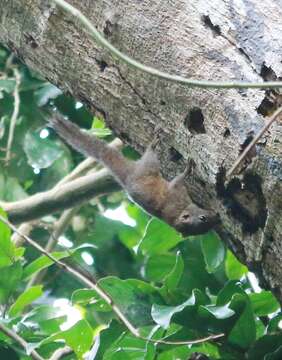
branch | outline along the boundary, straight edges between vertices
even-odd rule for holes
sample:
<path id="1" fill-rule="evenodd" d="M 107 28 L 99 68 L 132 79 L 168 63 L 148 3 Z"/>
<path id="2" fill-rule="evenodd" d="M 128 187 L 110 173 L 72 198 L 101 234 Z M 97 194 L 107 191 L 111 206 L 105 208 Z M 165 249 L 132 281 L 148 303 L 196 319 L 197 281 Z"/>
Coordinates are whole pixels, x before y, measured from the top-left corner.
<path id="1" fill-rule="evenodd" d="M 39 193 L 22 200 L 13 203 L 0 202 L 0 205 L 8 215 L 10 220 L 14 223 L 20 223 L 29 221 L 40 218 L 45 215 L 73 207 L 88 201 L 94 197 L 110 193 L 119 190 L 120 187 L 109 174 L 108 170 L 102 169 L 100 171 L 86 175 L 45 192 Z"/>
<path id="2" fill-rule="evenodd" d="M 29 345 L 22 337 L 12 330 L 6 327 L 4 324 L 0 323 L 0 331 L 12 339 L 17 343 L 23 348 L 24 348 L 26 353 L 28 354 L 28 350 L 27 350 Z M 34 350 L 33 349 L 30 353 L 31 357 L 35 360 L 45 360 Z"/>
<path id="3" fill-rule="evenodd" d="M 65 347 L 58 349 L 53 353 L 49 360 L 58 360 L 65 356 L 66 355 L 67 355 L 73 352 L 73 351 L 70 347 L 66 346 Z"/>
<path id="4" fill-rule="evenodd" d="M 47 251 L 41 246 L 31 239 L 30 237 L 23 234 L 18 234 L 26 240 L 26 242 L 50 259 L 54 263 L 60 267 L 65 271 L 70 274 L 78 280 L 89 288 L 95 290 L 98 295 L 110 306 L 116 315 L 125 326 L 132 335 L 140 339 L 156 344 L 183 345 L 202 343 L 207 341 L 216 339 L 224 336 L 224 334 L 212 335 L 205 338 L 195 340 L 183 341 L 175 341 L 155 340 L 141 336 L 139 333 L 138 329 L 134 327 L 134 326 L 121 311 L 118 306 L 114 303 L 112 299 L 98 284 L 94 279 L 90 279 L 69 265 L 60 260 L 57 260 L 52 254 Z M 15 232 L 19 233 L 18 229 L 12 224 L 4 217 L 0 214 L 0 221 L 1 221 L 8 226 Z"/>
<path id="5" fill-rule="evenodd" d="M 73 16 L 87 29 L 92 37 L 101 45 L 108 50 L 111 54 L 131 67 L 159 78 L 174 82 L 180 83 L 189 86 L 187 87 L 210 88 L 223 88 L 228 89 L 235 88 L 239 89 L 246 88 L 260 88 L 258 89 L 282 88 L 282 81 L 270 82 L 263 82 L 257 83 L 253 82 L 233 81 L 219 81 L 199 80 L 195 80 L 176 75 L 169 74 L 143 64 L 126 55 L 117 49 L 102 36 L 86 16 L 85 16 L 77 9 L 63 0 L 54 0 L 52 1 Z"/>
<path id="6" fill-rule="evenodd" d="M 58 239 L 65 230 L 68 227 L 69 223 L 75 214 L 79 211 L 80 207 L 81 206 L 78 206 L 64 211 L 56 222 L 54 222 L 54 229 L 50 236 L 50 237 L 45 247 L 45 251 L 52 252 L 54 248 L 57 243 Z M 27 285 L 27 288 L 30 288 L 32 286 L 41 282 L 43 278 L 47 271 L 47 269 L 44 269 L 39 272 L 35 273 L 33 277 L 31 277 L 31 278 Z"/>
<path id="7" fill-rule="evenodd" d="M 19 228 L 20 233 L 27 235 L 29 235 L 31 232 L 34 226 L 32 222 L 28 222 L 26 223 L 22 223 Z M 16 247 L 20 247 L 24 242 L 24 238 L 17 233 L 13 233 L 12 238 L 12 240 Z"/>
<path id="8" fill-rule="evenodd" d="M 10 122 L 9 133 L 8 137 L 6 153 L 5 162 L 7 163 L 10 161 L 12 144 L 14 138 L 14 134 L 16 123 L 18 117 L 20 105 L 19 87 L 20 85 L 20 74 L 18 68 L 14 68 L 13 72 L 14 72 L 15 79 L 16 83 L 14 91 L 14 107 L 12 116 Z"/>
<path id="9" fill-rule="evenodd" d="M 119 185 L 113 179 L 106 170 L 103 170 L 80 177 L 79 176 L 92 168 L 96 161 L 94 158 L 87 158 L 82 162 L 69 174 L 62 179 L 55 187 L 48 191 L 36 194 L 26 199 L 10 203 L 0 201 L 0 206 L 8 213 L 10 220 L 14 223 L 21 223 L 34 220 L 51 213 L 68 209 L 88 201 L 93 197 L 116 191 L 120 189 Z M 109 144 L 110 146 L 118 149 L 122 147 L 122 141 L 119 139 L 115 139 Z M 32 229 L 32 225 L 25 225 L 30 228 L 28 234 Z"/>
<path id="10" fill-rule="evenodd" d="M 263 135 L 277 118 L 282 112 L 282 106 L 276 110 L 263 127 L 258 133 L 255 137 L 250 143 L 244 150 L 237 160 L 236 160 L 234 164 L 227 174 L 227 178 L 230 178 L 235 172 L 239 166 L 246 157 L 248 154 Z"/>

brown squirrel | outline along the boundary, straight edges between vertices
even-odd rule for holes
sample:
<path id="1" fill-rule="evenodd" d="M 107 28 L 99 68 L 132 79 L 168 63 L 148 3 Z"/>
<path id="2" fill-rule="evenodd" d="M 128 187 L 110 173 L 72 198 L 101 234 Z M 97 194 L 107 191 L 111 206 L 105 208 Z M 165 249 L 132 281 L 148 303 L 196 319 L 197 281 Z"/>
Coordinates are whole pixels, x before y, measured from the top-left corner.
<path id="1" fill-rule="evenodd" d="M 184 182 L 187 170 L 182 173 L 169 182 L 162 177 L 160 171 L 159 162 L 154 149 L 159 140 L 156 136 L 153 141 L 146 150 L 142 157 L 137 161 L 133 161 L 123 156 L 121 152 L 111 147 L 104 141 L 83 131 L 75 124 L 65 119 L 57 113 L 51 116 L 50 120 L 51 125 L 60 136 L 70 145 L 75 149 L 87 156 L 94 157 L 108 168 L 116 179 L 126 191 L 131 199 L 139 205 L 150 214 L 164 220 L 185 236 L 205 233 L 219 223 L 219 216 L 214 211 L 202 209 L 193 203 L 187 192 Z"/>

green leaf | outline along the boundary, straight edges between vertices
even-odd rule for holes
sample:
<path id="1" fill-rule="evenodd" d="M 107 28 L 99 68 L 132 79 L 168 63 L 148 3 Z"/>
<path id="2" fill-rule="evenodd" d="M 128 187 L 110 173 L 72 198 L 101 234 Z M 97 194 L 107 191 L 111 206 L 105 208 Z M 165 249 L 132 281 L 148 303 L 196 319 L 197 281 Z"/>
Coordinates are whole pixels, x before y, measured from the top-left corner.
<path id="1" fill-rule="evenodd" d="M 50 266 L 55 262 L 45 255 L 43 255 L 38 258 L 29 264 L 24 268 L 23 279 L 27 280 L 32 276 L 38 272 Z M 72 254 L 68 251 L 65 251 L 61 252 L 55 252 L 51 253 L 52 256 L 58 260 L 68 257 Z"/>
<path id="2" fill-rule="evenodd" d="M 164 285 L 168 291 L 172 291 L 176 289 L 178 285 L 184 270 L 184 265 L 182 257 L 180 251 L 178 251 L 176 257 L 176 259 L 174 267 L 170 273 L 169 273 L 165 279 Z"/>
<path id="3" fill-rule="evenodd" d="M 57 307 L 46 305 L 41 305 L 43 306 L 38 306 L 33 309 L 23 317 L 20 323 L 27 327 L 27 328 L 31 328 L 34 333 L 37 329 L 41 332 L 49 336 L 56 332 L 60 331 L 60 326 L 67 321 L 67 316 L 62 314 L 61 309 Z"/>
<path id="4" fill-rule="evenodd" d="M 104 137 L 108 136 L 112 134 L 112 131 L 108 128 L 105 127 L 105 124 L 103 120 L 97 117 L 94 117 L 91 130 L 90 133 L 98 137 Z"/>
<path id="5" fill-rule="evenodd" d="M 158 357 L 158 360 L 164 360 L 185 359 L 189 359 L 190 355 L 192 355 L 195 351 L 193 347 L 193 349 L 189 349 L 188 346 L 176 346 L 178 347 L 174 347 L 162 352 L 161 353 Z"/>
<path id="6" fill-rule="evenodd" d="M 0 79 L 0 91 L 4 91 L 8 93 L 12 93 L 13 92 L 15 88 L 16 82 L 14 79 Z"/>
<path id="7" fill-rule="evenodd" d="M 23 247 L 15 247 L 15 259 L 17 260 L 23 257 L 23 256 L 25 252 L 25 248 Z"/>
<path id="8" fill-rule="evenodd" d="M 5 192 L 5 200 L 11 202 L 21 200 L 27 198 L 28 196 L 27 194 L 17 179 L 13 177 L 8 177 L 7 179 L 6 177 Z"/>
<path id="9" fill-rule="evenodd" d="M 49 83 L 45 83 L 41 85 L 41 86 L 38 90 L 34 91 L 34 97 L 38 107 L 41 107 L 45 105 L 49 102 L 50 99 L 54 99 L 58 97 L 58 96 L 62 94 L 62 92 L 60 89 L 53 85 Z"/>
<path id="10" fill-rule="evenodd" d="M 68 175 L 73 168 L 73 162 L 70 151 L 61 141 L 63 151 L 61 156 L 56 160 L 52 163 L 52 165 L 42 171 L 39 183 L 42 188 L 44 189 L 49 188 L 53 186 L 60 180 L 67 175 Z"/>
<path id="11" fill-rule="evenodd" d="M 91 230 L 93 231 L 89 232 L 86 238 L 87 241 L 91 242 L 91 240 L 95 239 L 95 245 L 100 248 L 105 246 L 105 244 L 109 243 L 113 238 L 119 231 L 121 229 L 127 226 L 120 222 L 115 220 L 113 220 L 99 214 L 98 213 L 96 217 L 95 215 L 95 227 Z"/>
<path id="12" fill-rule="evenodd" d="M 216 303 L 217 306 L 221 306 L 231 301 L 233 295 L 238 294 L 243 295 L 241 296 L 246 296 L 246 294 L 242 288 L 240 283 L 236 281 L 230 281 L 225 284 L 225 286 L 220 291 L 218 294 L 217 298 Z"/>
<path id="13" fill-rule="evenodd" d="M 118 233 L 119 238 L 122 243 L 128 248 L 131 250 L 132 249 L 137 245 L 139 241 L 141 236 L 142 236 L 138 228 L 134 227 L 128 226 L 127 227 L 123 226 Z"/>
<path id="14" fill-rule="evenodd" d="M 267 360 L 281 360 L 282 356 L 282 346 L 281 346 L 273 352 L 266 355 L 264 359 Z"/>
<path id="15" fill-rule="evenodd" d="M 109 327 L 102 329 L 101 330 L 99 334 L 100 336 L 100 343 L 97 355 L 96 356 L 93 360 L 100 360 L 104 359 L 104 355 L 106 351 L 110 349 L 110 348 L 121 335 L 124 331 L 124 327 L 121 323 L 116 320 L 112 320 L 112 321 Z"/>
<path id="16" fill-rule="evenodd" d="M 269 354 L 274 355 L 276 351 L 280 352 L 282 350 L 280 350 L 282 342 L 282 333 L 278 333 L 280 334 L 266 335 L 257 340 L 252 346 L 248 352 L 247 356 L 248 360 L 255 360 L 262 359 L 266 360 L 266 355 Z M 281 359 L 281 357 L 275 358 L 274 356 L 273 359 L 270 357 L 271 360 L 275 359 L 276 360 Z"/>
<path id="17" fill-rule="evenodd" d="M 199 237 L 201 241 L 201 245 L 208 273 L 214 273 L 224 260 L 225 254 L 225 248 L 222 242 L 218 237 L 216 233 L 212 231 L 204 235 L 200 235 Z"/>
<path id="18" fill-rule="evenodd" d="M 235 314 L 235 312 L 228 306 L 231 304 L 227 304 L 222 306 L 208 305 L 205 306 L 201 305 L 199 309 L 200 313 L 204 310 L 211 314 L 217 319 L 225 319 L 229 318 Z"/>
<path id="19" fill-rule="evenodd" d="M 256 337 L 256 330 L 255 319 L 253 311 L 250 302 L 246 296 L 235 294 L 232 299 L 231 303 L 230 308 L 234 310 L 239 307 L 242 308 L 241 314 L 232 329 L 229 334 L 228 339 L 231 343 L 240 347 L 246 349 L 255 341 Z"/>
<path id="20" fill-rule="evenodd" d="M 165 329 L 168 329 L 169 326 L 173 315 L 182 311 L 187 307 L 190 306 L 194 306 L 196 302 L 196 299 L 194 293 L 193 293 L 190 298 L 183 303 L 177 306 L 169 306 L 163 305 L 153 304 L 151 314 L 154 321 L 159 325 Z"/>
<path id="21" fill-rule="evenodd" d="M 149 257 L 145 265 L 145 276 L 148 280 L 156 282 L 163 282 L 164 278 L 174 269 L 176 262 L 176 258 L 175 254 L 162 254 L 160 255 L 154 255 Z"/>
<path id="22" fill-rule="evenodd" d="M 156 348 L 153 344 L 137 338 L 127 333 L 121 335 L 106 351 L 103 360 L 155 360 Z"/>
<path id="23" fill-rule="evenodd" d="M 73 292 L 71 300 L 72 303 L 86 304 L 90 302 L 91 301 L 99 299 L 99 296 L 95 290 L 89 289 L 78 289 Z"/>
<path id="24" fill-rule="evenodd" d="M 207 343 L 196 345 L 194 345 L 191 347 L 186 346 L 188 345 L 182 346 L 169 347 L 167 351 L 162 351 L 160 355 L 159 355 L 157 359 L 160 360 L 180 360 L 185 359 L 183 360 L 193 359 L 192 355 L 196 353 L 205 354 L 210 357 L 210 359 L 230 360 L 230 358 L 226 359 L 220 356 L 218 348 L 216 345 L 206 342 Z M 203 359 L 203 360 L 207 358 L 200 355 L 199 360 Z M 195 359 L 196 360 L 197 360 L 197 355 Z"/>
<path id="25" fill-rule="evenodd" d="M 255 318 L 256 330 L 256 339 L 257 339 L 261 337 L 266 334 L 266 327 L 263 322 L 260 318 Z"/>
<path id="26" fill-rule="evenodd" d="M 20 89 L 19 87 L 20 92 L 31 91 L 36 92 L 33 90 L 36 90 L 46 86 L 47 83 L 41 80 L 33 78 L 24 78 L 24 76 L 21 77 Z"/>
<path id="27" fill-rule="evenodd" d="M 54 342 L 56 340 L 64 340 L 68 346 L 72 348 L 79 360 L 82 360 L 85 353 L 90 350 L 93 342 L 93 331 L 89 323 L 85 320 L 80 320 L 73 326 L 69 330 L 59 332 L 42 341 L 41 345 Z"/>
<path id="28" fill-rule="evenodd" d="M 40 271 L 50 266 L 55 262 L 47 256 L 43 255 L 38 258 L 29 264 L 25 267 L 23 277 L 25 280 L 30 278 L 31 276 Z M 56 252 L 52 252 L 51 254 L 56 260 L 60 260 L 67 257 L 71 256 L 77 252 L 81 250 L 87 249 L 90 248 L 96 248 L 96 246 L 91 244 L 85 243 L 83 243 L 83 244 L 75 248 L 66 250 L 67 251 Z"/>
<path id="29" fill-rule="evenodd" d="M 182 257 L 185 265 L 183 275 L 180 281 L 179 285 L 179 289 L 189 295 L 194 289 L 199 289 L 203 291 L 208 287 L 212 292 L 217 292 L 219 288 L 219 284 L 217 280 L 214 275 L 207 272 L 203 254 L 201 247 L 201 243 L 198 236 L 191 236 L 182 243 L 180 244 Z"/>
<path id="30" fill-rule="evenodd" d="M 4 344 L 4 342 L 0 348 L 0 359 L 14 360 L 18 360 L 20 359 L 18 353 L 12 348 L 7 345 L 9 344 Z M 3 340 L 7 343 L 9 343 L 9 339 L 8 341 L 5 337 Z M 0 338 L 2 341 L 1 336 L 2 334 L 0 334 Z M 3 333 L 3 337 L 5 336 Z"/>
<path id="31" fill-rule="evenodd" d="M 104 120 L 95 116 L 93 119 L 92 125 L 92 129 L 103 129 L 105 128 L 105 124 Z"/>
<path id="32" fill-rule="evenodd" d="M 160 291 L 164 298 L 170 293 L 177 289 L 179 283 L 183 273 L 184 268 L 184 264 L 180 251 L 178 251 L 176 255 L 174 267 L 173 268 L 167 276 L 165 276 L 163 283 L 164 283 L 163 287 L 160 290 Z"/>
<path id="33" fill-rule="evenodd" d="M 22 312 L 25 307 L 30 304 L 42 295 L 42 285 L 37 285 L 39 286 L 35 286 L 31 287 L 25 291 L 21 294 L 10 308 L 9 311 L 9 315 L 12 317 L 17 315 Z"/>
<path id="34" fill-rule="evenodd" d="M 267 329 L 268 334 L 269 333 L 276 332 L 281 330 L 279 326 L 282 322 L 282 315 L 281 310 L 277 315 L 270 319 Z"/>
<path id="35" fill-rule="evenodd" d="M 39 131 L 30 131 L 26 133 L 24 141 L 24 150 L 28 159 L 28 163 L 33 167 L 38 169 L 42 169 L 50 167 L 62 154 L 63 152 L 62 146 L 58 143 L 47 138 L 41 139 Z"/>
<path id="36" fill-rule="evenodd" d="M 74 291 L 71 299 L 72 303 L 75 303 L 83 305 L 87 305 L 87 304 L 91 303 L 91 309 L 102 312 L 107 312 L 112 310 L 112 308 L 103 300 L 101 298 L 97 293 L 95 290 L 87 289 L 79 289 L 75 291 Z"/>
<path id="37" fill-rule="evenodd" d="M 15 252 L 15 247 L 11 240 L 11 232 L 9 227 L 0 220 L 0 268 L 5 267 L 12 264 L 14 262 Z M 0 215 L 3 217 L 7 218 L 7 217 L 4 211 L 0 208 Z"/>
<path id="38" fill-rule="evenodd" d="M 61 316 L 61 310 L 60 308 L 48 305 L 40 305 L 42 306 L 38 306 L 33 309 L 23 317 L 22 321 L 25 322 L 25 321 L 30 322 L 30 321 L 37 322 L 41 322 L 56 318 Z"/>
<path id="39" fill-rule="evenodd" d="M 136 326 L 148 325 L 151 321 L 150 310 L 151 312 L 151 303 L 161 299 L 155 288 L 144 282 L 143 281 L 134 279 L 130 280 L 122 280 L 116 277 L 111 276 L 104 278 L 99 281 L 99 285 L 106 291 L 121 310 Z"/>
<path id="40" fill-rule="evenodd" d="M 278 310 L 280 306 L 278 302 L 274 296 L 270 291 L 262 291 L 259 293 L 253 293 L 249 294 L 249 296 L 253 309 L 253 310 L 257 316 L 266 316 Z"/>
<path id="41" fill-rule="evenodd" d="M 17 261 L 10 266 L 2 268 L 1 267 L 0 286 L 0 304 L 5 304 L 9 298 L 11 294 L 15 291 L 22 277 L 22 266 L 19 261 Z"/>
<path id="42" fill-rule="evenodd" d="M 244 265 L 240 263 L 230 250 L 228 250 L 225 262 L 225 270 L 227 277 L 231 280 L 240 280 L 243 276 L 247 274 L 248 270 L 248 268 Z"/>
<path id="43" fill-rule="evenodd" d="M 157 254 L 163 254 L 172 248 L 176 246 L 179 242 L 183 241 L 182 236 L 174 229 L 165 223 L 160 220 L 153 218 L 148 224 L 143 237 L 139 243 L 135 250 L 138 251 L 142 251 L 144 254 L 148 254 L 152 255 Z"/>
<path id="44" fill-rule="evenodd" d="M 132 203 L 128 203 L 128 204 L 126 207 L 127 212 L 130 217 L 136 221 L 138 230 L 143 234 L 148 224 L 148 222 L 150 218 L 148 214 L 143 210 L 139 207 Z"/>
<path id="45" fill-rule="evenodd" d="M 143 294 L 147 294 L 147 295 L 156 293 L 157 289 L 155 287 L 148 283 L 138 279 L 127 279 L 126 281 L 129 285 L 134 287 L 137 290 L 143 292 Z"/>
<path id="46" fill-rule="evenodd" d="M 2 168 L 0 166 L 0 199 L 3 200 L 5 199 L 5 179 Z M 1 122 L 0 124 L 0 133 L 1 131 Z"/>

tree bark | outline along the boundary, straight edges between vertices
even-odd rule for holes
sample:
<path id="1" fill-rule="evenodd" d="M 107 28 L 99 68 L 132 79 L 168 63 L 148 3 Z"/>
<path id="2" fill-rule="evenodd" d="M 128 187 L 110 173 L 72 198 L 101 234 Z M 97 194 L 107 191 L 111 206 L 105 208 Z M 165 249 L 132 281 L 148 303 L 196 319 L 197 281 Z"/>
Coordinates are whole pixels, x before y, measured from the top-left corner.
<path id="1" fill-rule="evenodd" d="M 163 172 L 168 179 L 183 169 L 189 158 L 194 160 L 196 167 L 186 183 L 193 200 L 204 207 L 213 207 L 220 213 L 223 225 L 219 232 L 239 258 L 257 273 L 264 286 L 273 290 L 282 302 L 282 251 L 281 247 L 282 221 L 282 172 L 281 125 L 277 120 L 263 141 L 257 145 L 255 155 L 240 175 L 226 182 L 225 174 L 231 167 L 242 149 L 264 124 L 266 113 L 273 111 L 276 102 L 282 101 L 279 92 L 254 90 L 215 90 L 191 89 L 175 83 L 170 83 L 133 70 L 112 58 L 106 50 L 101 48 L 85 33 L 74 19 L 54 6 L 50 0 L 0 0 L 0 41 L 10 48 L 30 67 L 36 70 L 46 78 L 87 105 L 92 112 L 98 111 L 103 114 L 107 122 L 121 138 L 142 152 L 152 136 L 152 131 L 157 123 L 165 130 L 165 139 L 160 150 Z M 195 1 L 181 0 L 164 2 L 160 0 L 97 0 L 93 2 L 85 0 L 71 0 L 70 2 L 88 16 L 95 26 L 120 50 L 146 64 L 168 72 L 199 79 L 221 80 L 232 79 L 257 81 L 282 77 L 282 27 L 281 23 L 282 11 L 281 1 L 259 0 L 248 1 L 204 0 Z M 275 101 L 272 105 L 270 94 Z"/>

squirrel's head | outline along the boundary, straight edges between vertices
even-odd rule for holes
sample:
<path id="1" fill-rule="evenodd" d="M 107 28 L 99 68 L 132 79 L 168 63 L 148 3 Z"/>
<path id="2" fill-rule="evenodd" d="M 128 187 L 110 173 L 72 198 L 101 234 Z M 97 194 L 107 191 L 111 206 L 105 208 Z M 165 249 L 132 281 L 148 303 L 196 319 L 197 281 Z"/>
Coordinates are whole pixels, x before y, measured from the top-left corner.
<path id="1" fill-rule="evenodd" d="M 218 214 L 211 210 L 206 210 L 201 208 L 194 204 L 191 204 L 182 211 L 178 217 L 175 222 L 174 227 L 185 236 L 192 235 L 197 235 L 205 233 L 211 229 L 216 225 L 220 223 L 220 218 Z"/>

